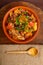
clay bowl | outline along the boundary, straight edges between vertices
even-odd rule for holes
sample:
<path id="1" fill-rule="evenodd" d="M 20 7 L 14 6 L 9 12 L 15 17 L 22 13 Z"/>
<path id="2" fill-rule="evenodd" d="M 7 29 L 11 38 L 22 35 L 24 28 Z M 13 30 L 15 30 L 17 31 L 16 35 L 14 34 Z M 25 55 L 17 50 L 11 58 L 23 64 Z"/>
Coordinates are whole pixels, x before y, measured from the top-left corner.
<path id="1" fill-rule="evenodd" d="M 15 7 L 9 10 L 5 15 L 3 19 L 3 29 L 6 36 L 6 38 L 7 36 L 9 40 L 15 43 L 24 44 L 31 42 L 33 39 L 34 41 L 35 36 L 36 37 L 39 30 L 40 25 L 40 21 L 35 11 L 34 12 L 31 8 L 22 6 L 19 6 Z M 14 10 L 18 8 L 21 8 L 26 9 L 32 13 L 35 17 L 37 21 L 37 31 L 35 33 L 31 38 L 27 38 L 27 39 L 23 41 L 21 40 L 14 40 L 16 39 L 13 40 L 9 35 L 6 30 L 6 28 L 5 24 L 7 20 L 9 13 Z"/>

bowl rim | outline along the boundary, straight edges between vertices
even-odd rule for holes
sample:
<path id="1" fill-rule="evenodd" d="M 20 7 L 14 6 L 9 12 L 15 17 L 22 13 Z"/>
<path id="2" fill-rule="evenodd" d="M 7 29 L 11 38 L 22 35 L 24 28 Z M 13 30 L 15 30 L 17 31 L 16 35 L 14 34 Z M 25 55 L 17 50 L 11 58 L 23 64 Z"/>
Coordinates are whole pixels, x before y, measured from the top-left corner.
<path id="1" fill-rule="evenodd" d="M 36 13 L 37 12 L 33 11 L 34 10 L 29 7 L 23 6 L 17 6 L 12 8 L 5 14 L 5 15 L 3 19 L 3 23 L 2 24 L 3 30 L 5 34 L 8 39 L 15 43 L 24 44 L 31 42 L 37 35 L 38 32 L 40 27 L 40 22 L 39 18 Z M 24 8 L 32 12 L 35 16 L 37 20 L 38 26 L 38 28 L 34 36 L 30 39 L 26 41 L 26 40 L 21 42 L 20 40 L 14 40 L 7 34 L 5 26 L 5 22 L 10 12 L 18 8 L 21 8 L 19 7 Z"/>

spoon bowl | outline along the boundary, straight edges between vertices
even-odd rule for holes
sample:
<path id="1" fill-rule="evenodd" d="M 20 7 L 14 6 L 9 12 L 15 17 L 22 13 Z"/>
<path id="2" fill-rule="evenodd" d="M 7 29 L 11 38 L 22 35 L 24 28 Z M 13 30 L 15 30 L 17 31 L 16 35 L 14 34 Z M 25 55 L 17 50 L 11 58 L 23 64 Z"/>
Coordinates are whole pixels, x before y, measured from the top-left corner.
<path id="1" fill-rule="evenodd" d="M 32 56 L 34 56 L 38 54 L 38 50 L 35 48 L 31 48 L 27 50 L 28 54 Z"/>

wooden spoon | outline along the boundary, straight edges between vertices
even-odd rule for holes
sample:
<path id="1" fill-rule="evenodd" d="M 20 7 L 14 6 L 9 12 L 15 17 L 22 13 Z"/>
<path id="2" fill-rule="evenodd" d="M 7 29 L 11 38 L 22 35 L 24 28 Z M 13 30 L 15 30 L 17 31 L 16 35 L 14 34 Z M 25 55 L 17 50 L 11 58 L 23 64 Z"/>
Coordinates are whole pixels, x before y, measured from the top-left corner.
<path id="1" fill-rule="evenodd" d="M 28 50 L 17 50 L 7 51 L 4 53 L 12 54 L 16 54 L 14 53 L 18 54 L 23 53 L 25 54 L 25 53 L 30 55 L 33 56 L 37 55 L 38 51 L 36 48 L 31 48 L 33 47 L 29 48 Z"/>

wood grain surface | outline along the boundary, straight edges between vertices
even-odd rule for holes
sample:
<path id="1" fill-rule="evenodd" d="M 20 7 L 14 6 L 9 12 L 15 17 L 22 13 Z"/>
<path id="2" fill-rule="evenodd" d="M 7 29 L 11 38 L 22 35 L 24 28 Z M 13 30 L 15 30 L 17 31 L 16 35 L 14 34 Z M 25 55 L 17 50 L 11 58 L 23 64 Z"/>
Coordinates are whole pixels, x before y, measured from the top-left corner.
<path id="1" fill-rule="evenodd" d="M 7 4 L 11 2 L 18 1 L 26 1 L 32 3 L 37 6 L 41 8 L 43 11 L 43 0 L 0 0 L 0 8 Z"/>
<path id="2" fill-rule="evenodd" d="M 7 11 L 11 9 L 13 7 L 20 5 L 26 6 L 31 8 L 36 12 L 40 19 L 40 28 L 39 32 L 37 36 L 32 42 L 31 42 L 27 44 L 32 44 L 33 45 L 34 44 L 43 45 L 43 11 L 39 8 L 32 4 L 28 2 L 24 2 L 20 1 L 21 2 L 13 2 L 6 5 L 0 9 L 0 13 L 1 11 L 0 16 L 0 44 L 14 44 L 16 43 L 11 42 L 5 35 L 2 28 L 3 18 Z"/>

